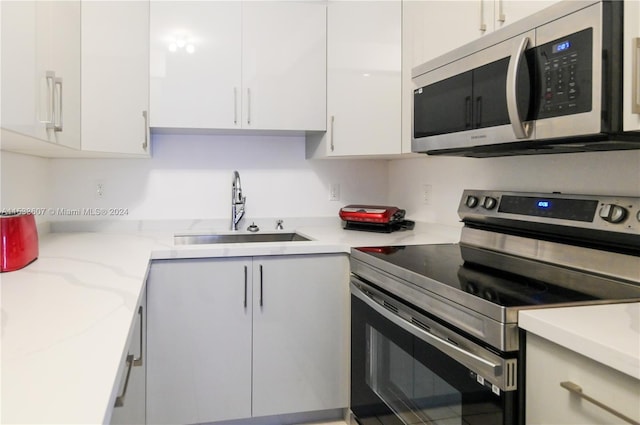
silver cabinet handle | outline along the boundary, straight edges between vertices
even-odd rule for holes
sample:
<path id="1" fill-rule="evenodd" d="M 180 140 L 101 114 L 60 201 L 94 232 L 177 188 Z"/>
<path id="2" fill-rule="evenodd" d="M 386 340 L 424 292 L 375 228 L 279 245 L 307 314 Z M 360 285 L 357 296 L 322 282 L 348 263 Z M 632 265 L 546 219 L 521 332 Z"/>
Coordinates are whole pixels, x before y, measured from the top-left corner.
<path id="1" fill-rule="evenodd" d="M 632 112 L 635 114 L 640 114 L 640 37 L 632 39 L 633 58 L 632 75 L 633 82 L 632 93 Z"/>
<path id="2" fill-rule="evenodd" d="M 126 360 L 128 367 L 124 385 L 121 395 L 117 396 L 113 407 L 120 407 L 124 406 L 124 402 L 127 390 L 131 372 L 134 361 L 134 356 L 128 353 Z"/>
<path id="3" fill-rule="evenodd" d="M 58 112 L 56 115 L 54 122 L 54 128 L 53 128 L 55 132 L 63 132 L 63 81 L 61 77 L 57 77 L 53 80 L 55 81 L 55 87 L 59 90 L 53 90 L 57 94 Z"/>
<path id="4" fill-rule="evenodd" d="M 582 387 L 570 381 L 560 382 L 560 386 L 566 389 L 571 393 L 595 405 L 617 417 L 633 425 L 640 425 L 640 422 L 628 417 L 614 409 L 591 397 L 583 393 Z"/>
<path id="5" fill-rule="evenodd" d="M 133 359 L 133 366 L 142 366 L 143 364 L 143 336 L 144 324 L 143 317 L 144 315 L 143 306 L 139 306 L 138 312 L 140 327 L 139 350 L 139 357 Z"/>
<path id="6" fill-rule="evenodd" d="M 530 41 L 528 37 L 524 37 L 518 45 L 516 49 L 511 56 L 509 63 L 506 82 L 506 93 L 508 114 L 516 139 L 524 139 L 529 137 L 532 129 L 530 123 L 524 123 L 519 115 L 517 100 L 517 76 L 519 69 L 519 65 L 527 47 Z"/>
<path id="7" fill-rule="evenodd" d="M 263 304 L 263 266 L 261 265 L 259 266 L 260 276 L 260 297 L 259 304 L 262 308 Z"/>
<path id="8" fill-rule="evenodd" d="M 335 149 L 334 140 L 334 126 L 335 116 L 332 115 L 330 118 L 330 133 L 331 131 L 330 138 L 330 149 L 332 153 Z"/>
<path id="9" fill-rule="evenodd" d="M 248 279 L 248 267 L 246 266 L 244 266 L 244 308 L 248 307 L 247 306 L 247 297 Z"/>
<path id="10" fill-rule="evenodd" d="M 248 101 L 247 108 L 247 124 L 251 125 L 251 92 L 249 87 L 247 90 L 247 103 Z"/>
<path id="11" fill-rule="evenodd" d="M 237 115 L 238 117 L 237 110 L 237 87 L 234 87 L 233 92 L 234 90 L 234 125 L 237 125 Z"/>
<path id="12" fill-rule="evenodd" d="M 46 129 L 54 129 L 55 125 L 55 71 L 46 71 L 45 77 L 47 84 L 47 116 L 45 121 L 43 121 L 46 125 Z"/>
<path id="13" fill-rule="evenodd" d="M 148 113 L 145 109 L 144 111 L 143 109 L 142 114 L 144 121 L 144 140 L 142 144 L 143 151 L 147 151 L 148 147 L 149 137 L 149 126 Z"/>
<path id="14" fill-rule="evenodd" d="M 480 4 L 480 24 L 479 29 L 481 32 L 485 32 L 487 29 L 486 23 L 484 21 L 484 0 L 479 0 Z"/>
<path id="15" fill-rule="evenodd" d="M 506 17 L 504 13 L 503 5 L 503 1 L 505 0 L 498 0 L 498 16 L 497 20 L 502 23 L 503 23 L 506 21 Z"/>

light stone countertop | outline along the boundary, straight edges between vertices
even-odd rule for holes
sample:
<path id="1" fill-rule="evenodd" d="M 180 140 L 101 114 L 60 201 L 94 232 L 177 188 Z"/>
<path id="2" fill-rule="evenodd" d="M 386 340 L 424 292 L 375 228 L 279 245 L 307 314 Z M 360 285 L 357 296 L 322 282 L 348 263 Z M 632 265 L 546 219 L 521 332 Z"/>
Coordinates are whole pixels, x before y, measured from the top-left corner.
<path id="1" fill-rule="evenodd" d="M 79 226 L 83 232 L 61 232 L 41 235 L 39 259 L 22 270 L 0 274 L 1 336 L 1 379 L 0 422 L 4 424 L 89 424 L 108 423 L 117 390 L 117 383 L 124 369 L 125 346 L 134 326 L 137 306 L 144 289 L 150 259 L 195 258 L 345 252 L 357 246 L 409 245 L 459 242 L 460 227 L 417 223 L 415 230 L 382 234 L 342 230 L 336 220 L 290 221 L 284 232 L 294 231 L 313 240 L 308 242 L 281 243 L 277 242 L 188 246 L 174 246 L 172 235 L 178 232 L 209 232 L 220 228 L 207 223 L 184 223 L 172 226 L 143 223 L 97 229 Z M 558 341 L 569 348 L 637 377 L 640 373 L 635 342 L 639 341 L 637 321 L 640 303 L 623 306 L 598 306 L 524 311 L 520 313 L 521 326 L 546 338 Z M 622 330 L 619 325 L 624 318 L 631 324 Z"/>
<path id="2" fill-rule="evenodd" d="M 640 303 L 622 303 L 616 304 L 556 308 L 520 311 L 518 319 L 520 327 L 530 332 L 575 352 L 585 356 L 635 378 L 640 380 Z"/>
<path id="3" fill-rule="evenodd" d="M 281 243 L 277 242 L 182 246 L 173 245 L 173 233 L 165 226 L 135 224 L 135 229 L 117 226 L 99 231 L 85 227 L 83 232 L 60 232 L 40 235 L 40 257 L 23 270 L 0 274 L 1 336 L 1 379 L 0 422 L 4 424 L 96 424 L 109 422 L 119 378 L 123 374 L 126 343 L 134 328 L 136 309 L 144 289 L 150 259 L 194 258 L 343 252 L 348 253 L 351 247 L 440 243 L 453 243 L 459 240 L 460 227 L 417 223 L 415 230 L 381 234 L 343 230 L 336 221 L 311 220 L 307 224 L 287 222 L 301 234 L 314 240 L 307 242 Z M 177 232 L 185 229 L 204 232 L 214 230 L 206 224 L 174 226 Z"/>

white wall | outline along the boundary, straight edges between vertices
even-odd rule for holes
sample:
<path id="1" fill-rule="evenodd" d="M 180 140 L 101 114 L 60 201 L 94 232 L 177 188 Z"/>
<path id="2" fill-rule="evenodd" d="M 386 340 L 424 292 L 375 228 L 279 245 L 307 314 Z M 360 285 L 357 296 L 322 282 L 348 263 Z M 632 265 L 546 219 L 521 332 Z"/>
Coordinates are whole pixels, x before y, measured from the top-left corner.
<path id="1" fill-rule="evenodd" d="M 640 196 L 640 150 L 609 152 L 544 155 L 532 157 L 521 156 L 515 157 L 487 158 L 428 157 L 406 160 L 392 160 L 389 166 L 389 203 L 407 209 L 407 216 L 415 220 L 453 224 L 458 222 L 457 209 L 463 189 L 485 189 L 550 192 L 555 191 L 580 194 L 606 194 L 632 196 Z M 430 204 L 423 203 L 422 188 L 424 184 L 432 185 Z"/>
<path id="2" fill-rule="evenodd" d="M 88 159 L 51 159 L 51 197 L 54 208 L 129 208 L 129 214 L 124 219 L 226 219 L 230 217 L 232 170 L 238 170 L 241 177 L 243 192 L 247 199 L 245 219 L 277 217 L 337 217 L 338 209 L 348 203 L 385 203 L 388 190 L 387 161 L 358 160 L 340 161 L 306 161 L 305 156 L 305 142 L 303 137 L 188 135 L 153 135 L 153 156 L 152 160 Z M 339 183 L 341 187 L 341 201 L 328 201 L 330 183 Z M 98 180 L 104 184 L 104 198 L 96 198 L 95 187 Z M 90 217 L 58 216 L 51 220 L 86 219 Z"/>
<path id="3" fill-rule="evenodd" d="M 47 159 L 8 152 L 0 151 L 0 209 L 4 210 L 17 209 L 24 209 L 47 208 L 50 202 L 49 191 L 49 160 Z M 36 215 L 36 222 L 39 224 L 47 221 L 47 217 L 43 215 Z"/>

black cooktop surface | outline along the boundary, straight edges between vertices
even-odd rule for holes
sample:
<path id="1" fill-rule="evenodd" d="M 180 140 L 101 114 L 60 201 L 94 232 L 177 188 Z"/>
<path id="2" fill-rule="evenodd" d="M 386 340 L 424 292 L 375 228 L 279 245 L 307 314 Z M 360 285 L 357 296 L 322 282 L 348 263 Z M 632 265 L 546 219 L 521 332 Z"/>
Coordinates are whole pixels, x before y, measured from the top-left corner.
<path id="1" fill-rule="evenodd" d="M 490 264 L 476 264 L 464 260 L 460 244 L 437 244 L 433 245 L 400 246 L 376 248 L 358 248 L 357 250 L 387 263 L 383 269 L 389 273 L 400 270 L 408 270 L 428 280 L 434 280 L 449 287 L 475 296 L 504 307 L 522 307 L 542 305 L 583 302 L 588 303 L 604 299 L 599 295 L 565 287 L 560 282 L 538 280 L 521 275 L 496 269 Z M 420 285 L 422 278 L 411 279 L 412 283 Z M 640 291 L 634 295 L 640 296 Z"/>

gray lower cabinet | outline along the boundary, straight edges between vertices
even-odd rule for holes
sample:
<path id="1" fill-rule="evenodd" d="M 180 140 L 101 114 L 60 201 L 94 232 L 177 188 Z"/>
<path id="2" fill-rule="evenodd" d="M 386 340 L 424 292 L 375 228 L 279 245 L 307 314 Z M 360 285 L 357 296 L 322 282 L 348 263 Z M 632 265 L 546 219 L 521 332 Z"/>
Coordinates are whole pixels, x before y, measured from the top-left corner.
<path id="1" fill-rule="evenodd" d="M 110 424 L 117 424 L 138 425 L 146 423 L 146 396 L 145 392 L 146 380 L 146 352 L 146 295 L 143 291 L 140 303 L 137 308 L 136 320 L 133 331 L 128 341 L 126 352 L 122 360 L 121 373 L 116 386 L 118 392 L 114 404 Z"/>
<path id="2" fill-rule="evenodd" d="M 348 406 L 349 350 L 349 322 L 348 257 L 344 254 L 324 254 L 208 259 L 163 260 L 152 262 L 148 283 L 149 323 L 148 332 L 149 358 L 147 368 L 147 421 L 154 424 L 197 423 L 343 408 Z"/>

